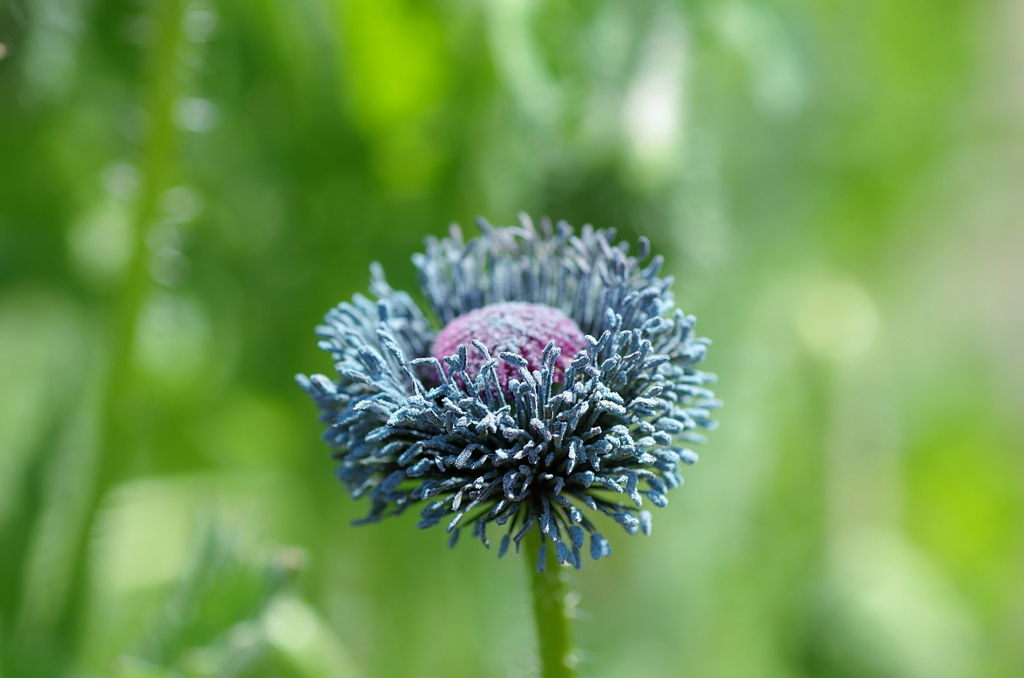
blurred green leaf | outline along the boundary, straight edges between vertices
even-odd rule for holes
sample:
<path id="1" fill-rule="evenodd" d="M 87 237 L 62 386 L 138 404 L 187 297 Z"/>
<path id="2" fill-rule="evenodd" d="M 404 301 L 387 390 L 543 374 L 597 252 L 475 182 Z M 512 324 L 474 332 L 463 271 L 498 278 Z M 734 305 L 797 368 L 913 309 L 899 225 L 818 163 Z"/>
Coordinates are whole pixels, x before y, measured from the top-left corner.
<path id="1" fill-rule="evenodd" d="M 331 370 L 312 333 L 323 312 L 367 286 L 370 261 L 382 261 L 392 285 L 418 295 L 410 255 L 452 221 L 511 223 L 519 210 L 649 236 L 676 279 L 676 300 L 714 341 L 707 366 L 721 375 L 722 424 L 649 539 L 615 539 L 615 555 L 575 577 L 584 675 L 819 676 L 1020 676 L 1024 671 L 1022 636 L 1024 385 L 1020 166 L 1024 153 L 1020 11 L 1014 3 L 736 0 L 682 3 L 653 0 L 433 0 L 181 1 L 10 0 L 0 4 L 0 392 L 0 675 L 21 676 L 529 676 L 535 668 L 521 563 L 466 544 L 448 553 L 442 533 L 415 530 L 412 515 L 366 529 L 348 525 L 367 509 L 339 491 L 313 406 L 293 384 L 294 373 Z M 292 575 L 298 550 L 309 556 L 300 578 Z"/>

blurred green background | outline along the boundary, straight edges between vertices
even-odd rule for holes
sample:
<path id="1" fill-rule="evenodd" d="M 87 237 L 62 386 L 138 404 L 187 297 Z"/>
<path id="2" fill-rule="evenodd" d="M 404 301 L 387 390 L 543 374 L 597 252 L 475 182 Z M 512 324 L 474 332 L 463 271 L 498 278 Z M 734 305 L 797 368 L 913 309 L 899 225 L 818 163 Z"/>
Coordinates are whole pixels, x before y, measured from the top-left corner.
<path id="1" fill-rule="evenodd" d="M 0 0 L 0 676 L 528 677 L 537 673 L 523 562 L 467 542 L 449 553 L 442 531 L 414 529 L 414 514 L 364 529 L 348 525 L 366 511 L 336 484 L 313 404 L 292 383 L 294 372 L 331 371 L 311 332 L 327 308 L 367 287 L 370 261 L 381 260 L 396 288 L 415 287 L 410 255 L 452 221 L 513 223 L 519 210 L 650 237 L 676 279 L 677 300 L 714 342 L 707 368 L 720 374 L 721 425 L 646 539 L 608 528 L 615 556 L 571 574 L 584 676 L 990 678 L 1024 676 L 1024 5 L 1014 0 L 723 0 Z"/>

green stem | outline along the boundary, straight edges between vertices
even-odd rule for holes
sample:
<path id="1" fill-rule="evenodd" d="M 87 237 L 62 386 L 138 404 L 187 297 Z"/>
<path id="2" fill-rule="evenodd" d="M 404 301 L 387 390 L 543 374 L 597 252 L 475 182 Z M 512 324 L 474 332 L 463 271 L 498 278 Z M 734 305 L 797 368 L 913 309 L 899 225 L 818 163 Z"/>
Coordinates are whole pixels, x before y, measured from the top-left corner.
<path id="1" fill-rule="evenodd" d="M 122 477 L 130 460 L 129 438 L 131 363 L 136 324 L 151 283 L 148 269 L 149 255 L 145 240 L 158 215 L 159 198 L 170 182 L 177 137 L 172 113 L 174 103 L 182 89 L 179 60 L 185 0 L 159 0 L 152 9 L 159 31 L 147 57 L 144 104 L 151 121 L 150 132 L 142 146 L 139 161 L 142 180 L 132 219 L 134 253 L 124 283 L 112 305 L 109 335 L 110 358 L 100 425 L 99 452 L 92 486 L 82 508 L 84 518 L 82 528 L 76 537 L 69 567 L 69 599 L 65 602 L 62 619 L 58 621 L 58 631 L 65 647 L 72 648 L 85 637 L 81 630 L 86 621 L 89 567 L 88 553 L 92 526 L 104 496 Z M 73 649 L 68 652 L 69 659 L 77 653 Z"/>
<path id="2" fill-rule="evenodd" d="M 527 569 L 530 575 L 534 614 L 536 622 L 541 669 L 541 678 L 572 678 L 576 675 L 571 623 L 566 610 L 565 600 L 567 591 L 564 569 L 558 562 L 552 543 L 547 543 L 544 572 L 537 572 L 537 566 L 544 537 L 536 528 L 528 533 L 525 540 Z"/>

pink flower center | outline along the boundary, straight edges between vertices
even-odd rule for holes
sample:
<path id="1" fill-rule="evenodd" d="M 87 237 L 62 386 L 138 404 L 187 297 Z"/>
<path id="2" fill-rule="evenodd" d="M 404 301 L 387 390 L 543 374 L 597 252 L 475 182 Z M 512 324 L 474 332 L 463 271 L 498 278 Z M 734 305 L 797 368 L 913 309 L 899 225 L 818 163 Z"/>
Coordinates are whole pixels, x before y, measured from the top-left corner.
<path id="1" fill-rule="evenodd" d="M 465 345 L 468 351 L 467 371 L 470 378 L 475 378 L 485 361 L 471 341 L 478 340 L 486 346 L 492 357 L 499 358 L 502 352 L 512 352 L 527 360 L 529 371 L 542 369 L 542 354 L 548 343 L 553 340 L 561 352 L 555 364 L 553 379 L 561 382 L 566 369 L 577 353 L 586 347 L 584 336 L 578 325 L 561 311 L 545 305 L 521 302 L 506 302 L 493 304 L 467 313 L 452 320 L 436 337 L 431 354 L 440 360 L 457 353 L 459 344 Z M 502 388 L 508 394 L 508 383 L 511 378 L 519 378 L 519 369 L 499 359 L 495 369 Z"/>

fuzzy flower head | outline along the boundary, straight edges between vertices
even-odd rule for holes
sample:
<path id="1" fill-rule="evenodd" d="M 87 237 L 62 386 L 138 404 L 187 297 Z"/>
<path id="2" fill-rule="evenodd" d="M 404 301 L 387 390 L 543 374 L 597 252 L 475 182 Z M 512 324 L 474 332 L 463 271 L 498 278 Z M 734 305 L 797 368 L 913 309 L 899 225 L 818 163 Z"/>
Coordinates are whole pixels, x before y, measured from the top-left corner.
<path id="1" fill-rule="evenodd" d="M 355 499 L 367 494 L 372 504 L 366 523 L 418 506 L 421 529 L 445 522 L 451 547 L 466 527 L 488 547 L 491 524 L 503 532 L 498 556 L 536 527 L 545 537 L 537 567 L 542 568 L 548 541 L 554 544 L 559 562 L 580 567 L 588 533 L 594 559 L 611 554 L 610 546 L 590 518 L 598 511 L 631 532 L 651 533 L 651 515 L 642 505 L 666 506 L 666 492 L 682 483 L 677 464 L 693 464 L 698 456 L 683 445 L 704 440 L 695 430 L 715 427 L 709 411 L 719 405 L 706 387 L 715 377 L 694 368 L 704 359 L 709 341 L 692 336 L 695 319 L 674 308 L 670 278 L 658 278 L 662 257 L 649 258 L 649 242 L 641 238 L 638 256 L 629 256 L 627 243 L 614 243 L 615 231 L 584 227 L 578 237 L 568 224 L 544 221 L 539 232 L 525 215 L 520 227 L 495 228 L 481 220 L 481 235 L 466 242 L 456 226 L 448 239 L 428 239 L 426 253 L 414 255 L 420 286 L 441 329 L 437 330 L 408 295 L 389 288 L 379 266 L 372 267 L 373 302 L 359 295 L 331 310 L 317 329 L 321 347 L 334 359 L 337 377 L 298 375 L 297 381 L 319 406 L 341 480 Z"/>

